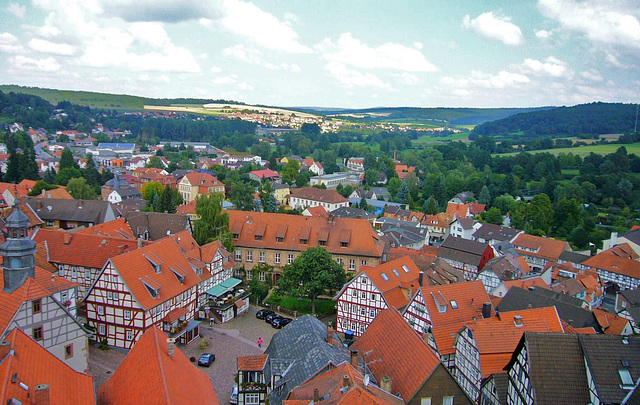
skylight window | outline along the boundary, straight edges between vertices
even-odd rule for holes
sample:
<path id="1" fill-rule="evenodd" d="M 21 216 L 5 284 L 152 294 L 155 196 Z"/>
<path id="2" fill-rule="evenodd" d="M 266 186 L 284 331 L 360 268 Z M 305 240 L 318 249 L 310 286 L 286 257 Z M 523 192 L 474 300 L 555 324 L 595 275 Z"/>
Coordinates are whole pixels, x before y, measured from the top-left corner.
<path id="1" fill-rule="evenodd" d="M 381 277 L 382 277 L 384 281 L 389 281 L 389 280 L 388 276 L 384 273 L 381 273 Z"/>
<path id="2" fill-rule="evenodd" d="M 456 300 L 451 300 L 450 302 L 452 309 L 456 309 L 458 308 L 458 304 L 457 304 Z"/>
<path id="3" fill-rule="evenodd" d="M 624 386 L 628 386 L 632 387 L 634 386 L 634 382 L 629 371 L 630 370 L 622 369 L 618 369 L 618 372 L 622 382 L 623 387 Z"/>
<path id="4" fill-rule="evenodd" d="M 402 265 L 402 269 L 407 273 L 411 272 L 410 271 L 406 265 Z"/>
<path id="5" fill-rule="evenodd" d="M 397 270 L 395 269 L 392 270 L 394 274 L 398 277 L 399 277 L 399 274 Z"/>

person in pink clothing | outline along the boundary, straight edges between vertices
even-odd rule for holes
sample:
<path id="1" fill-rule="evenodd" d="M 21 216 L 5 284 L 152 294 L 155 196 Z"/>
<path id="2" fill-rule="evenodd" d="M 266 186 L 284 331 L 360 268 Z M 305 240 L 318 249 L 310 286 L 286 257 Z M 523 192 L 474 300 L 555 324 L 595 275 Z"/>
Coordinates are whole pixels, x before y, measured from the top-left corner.
<path id="1" fill-rule="evenodd" d="M 262 342 L 263 342 L 261 337 L 260 337 L 257 342 L 258 343 L 258 347 L 261 348 L 262 344 Z"/>

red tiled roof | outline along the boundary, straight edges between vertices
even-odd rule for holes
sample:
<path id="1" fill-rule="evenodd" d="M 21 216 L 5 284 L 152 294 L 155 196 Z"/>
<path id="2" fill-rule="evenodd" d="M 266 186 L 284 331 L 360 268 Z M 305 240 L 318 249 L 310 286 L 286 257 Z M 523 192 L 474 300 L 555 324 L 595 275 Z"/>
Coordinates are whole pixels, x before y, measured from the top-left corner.
<path id="1" fill-rule="evenodd" d="M 268 169 L 262 169 L 264 170 L 251 171 L 250 174 L 252 174 L 258 177 L 263 178 L 273 178 L 271 177 L 279 178 L 280 174 L 272 170 Z"/>
<path id="2" fill-rule="evenodd" d="M 258 212 L 249 212 L 229 210 L 229 229 L 240 237 L 234 240 L 234 244 L 239 247 L 246 247 L 285 250 L 304 251 L 310 246 L 319 246 L 319 234 L 325 231 L 328 235 L 325 247 L 329 253 L 359 255 L 374 257 L 381 257 L 384 245 L 371 225 L 366 219 L 331 218 L 314 217 Z M 348 247 L 341 247 L 341 236 L 350 233 L 351 237 L 348 243 Z M 302 233 L 308 234 L 308 240 L 306 245 L 300 244 L 300 237 Z M 261 240 L 256 240 L 255 232 L 264 228 L 264 234 Z M 283 232 L 283 242 L 276 242 L 276 232 Z"/>
<path id="3" fill-rule="evenodd" d="M 196 205 L 197 201 L 193 200 L 189 202 L 189 203 L 181 205 L 176 208 L 176 213 L 181 215 L 194 214 L 196 213 Z"/>
<path id="4" fill-rule="evenodd" d="M 268 354 L 261 354 L 259 355 L 239 356 L 237 359 L 237 370 L 242 371 L 259 371 L 264 370 L 268 356 Z"/>
<path id="5" fill-rule="evenodd" d="M 222 182 L 212 175 L 207 173 L 191 172 L 184 176 L 189 182 L 193 186 L 203 186 L 208 188 L 213 187 L 223 187 L 224 185 Z"/>
<path id="6" fill-rule="evenodd" d="M 567 248 L 568 242 L 521 233 L 512 243 L 512 244 L 521 254 L 540 257 L 549 260 L 557 261 L 562 252 Z M 520 248 L 534 249 L 534 252 L 528 251 Z"/>
<path id="7" fill-rule="evenodd" d="M 608 250 L 606 250 L 588 259 L 582 263 L 583 265 L 600 269 L 635 278 L 640 279 L 640 262 L 630 259 L 621 257 Z"/>
<path id="8" fill-rule="evenodd" d="M 287 405 L 307 405 L 313 402 L 314 390 L 317 389 L 323 405 L 400 405 L 405 403 L 401 399 L 386 392 L 374 385 L 365 386 L 362 375 L 346 361 L 337 366 L 312 377 L 302 384 L 292 390 L 288 397 L 282 404 Z M 344 387 L 345 376 L 348 380 L 348 387 Z"/>
<path id="9" fill-rule="evenodd" d="M 50 295 L 50 293 L 43 287 L 38 284 L 34 279 L 29 277 L 23 284 L 12 293 L 3 292 L 4 284 L 3 270 L 0 270 L 0 332 L 4 332 L 10 324 L 21 305 L 26 301 L 36 300 Z"/>
<path id="10" fill-rule="evenodd" d="M 362 270 L 379 290 L 385 298 L 389 306 L 399 309 L 405 307 L 419 286 L 418 282 L 420 270 L 409 256 L 404 257 L 388 262 L 375 267 L 366 267 Z M 383 274 L 388 279 L 383 278 Z"/>
<path id="11" fill-rule="evenodd" d="M 310 216 L 319 217 L 326 217 L 328 216 L 328 212 L 326 210 L 323 206 L 317 206 L 315 207 L 310 207 L 306 208 L 306 212 L 307 211 L 312 215 Z"/>
<path id="12" fill-rule="evenodd" d="M 309 200 L 316 201 L 333 204 L 342 203 L 348 202 L 349 200 L 341 195 L 336 191 L 332 189 L 321 189 L 313 187 L 305 187 L 303 188 L 293 189 L 290 194 L 289 197 L 299 198 Z"/>
<path id="13" fill-rule="evenodd" d="M 594 309 L 593 312 L 599 325 L 601 326 L 605 334 L 617 335 L 621 335 L 625 328 L 626 328 L 630 321 L 617 315 L 609 313 L 600 309 Z"/>
<path id="14" fill-rule="evenodd" d="M 399 392 L 401 397 L 408 401 L 413 397 L 439 363 L 438 358 L 427 344 L 409 325 L 395 308 L 389 308 L 380 312 L 369 326 L 365 332 L 351 347 L 357 349 L 378 381 L 385 375 L 391 376 L 392 385 L 392 392 Z"/>
<path id="15" fill-rule="evenodd" d="M 503 283 L 508 291 L 512 287 L 516 286 L 524 289 L 528 289 L 530 287 L 539 287 L 547 289 L 551 289 L 547 284 L 542 277 L 535 277 L 533 278 L 521 279 L 505 281 Z"/>
<path id="16" fill-rule="evenodd" d="M 35 388 L 38 384 L 48 384 L 49 404 L 67 404 L 90 405 L 96 404 L 93 378 L 84 374 L 77 372 L 60 360 L 34 341 L 18 328 L 14 328 L 4 341 L 10 343 L 2 353 L 0 364 L 0 402 L 4 404 L 14 398 L 24 404 L 38 403 Z M 18 376 L 16 382 L 11 381 L 14 375 Z M 28 390 L 22 389 L 21 384 L 27 385 Z"/>
<path id="17" fill-rule="evenodd" d="M 111 221 L 74 231 L 75 234 L 98 235 L 96 236 L 137 240 L 128 224 L 123 217 Z"/>
<path id="18" fill-rule="evenodd" d="M 41 244 L 46 245 L 50 262 L 95 268 L 102 268 L 109 258 L 114 257 L 138 248 L 138 244 L 136 240 L 128 240 L 78 233 L 71 233 L 59 230 L 41 229 L 33 236 L 33 240 Z"/>
<path id="19" fill-rule="evenodd" d="M 173 236 L 168 236 L 148 246 L 113 257 L 110 260 L 141 307 L 147 310 L 191 288 L 202 280 L 194 272 L 178 243 Z M 152 297 L 143 280 L 153 287 L 160 286 L 157 297 Z M 181 284 L 173 270 L 177 271 L 185 277 Z M 160 266 L 160 273 L 155 271 L 150 261 Z M 210 273 L 204 272 L 202 277 L 211 277 Z"/>
<path id="20" fill-rule="evenodd" d="M 74 197 L 68 193 L 64 187 L 57 187 L 57 188 L 50 190 L 43 191 L 43 193 L 38 195 L 34 196 L 34 198 L 42 198 L 65 199 L 74 199 Z"/>
<path id="21" fill-rule="evenodd" d="M 168 352 L 167 334 L 162 333 L 158 327 L 154 326 L 147 330 L 126 357 L 111 378 L 98 388 L 98 404 L 103 405 L 128 405 L 149 404 L 160 405 L 164 404 L 199 405 L 219 405 L 217 397 L 208 375 L 194 366 L 179 348 L 175 348 L 173 359 Z"/>

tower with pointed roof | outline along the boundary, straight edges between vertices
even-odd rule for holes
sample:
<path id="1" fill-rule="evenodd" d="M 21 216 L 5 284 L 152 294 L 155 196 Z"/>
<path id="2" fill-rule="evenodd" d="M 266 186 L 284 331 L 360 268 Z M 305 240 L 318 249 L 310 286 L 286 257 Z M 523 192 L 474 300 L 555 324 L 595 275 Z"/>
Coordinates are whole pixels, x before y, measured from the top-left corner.
<path id="1" fill-rule="evenodd" d="M 36 249 L 36 242 L 31 239 L 28 234 L 29 219 L 25 214 L 21 212 L 18 205 L 16 205 L 11 215 L 7 218 L 6 223 L 7 230 L 6 235 L 6 241 L 0 245 L 0 254 L 3 258 L 3 262 L 4 292 L 12 293 L 24 283 L 28 277 L 35 278 L 35 273 L 34 256 Z"/>

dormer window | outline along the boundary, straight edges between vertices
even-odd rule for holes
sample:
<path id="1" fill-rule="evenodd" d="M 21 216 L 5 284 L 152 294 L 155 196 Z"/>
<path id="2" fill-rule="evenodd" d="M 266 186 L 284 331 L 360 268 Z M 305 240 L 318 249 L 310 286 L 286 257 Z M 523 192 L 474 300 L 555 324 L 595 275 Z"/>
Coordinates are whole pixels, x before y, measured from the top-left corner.
<path id="1" fill-rule="evenodd" d="M 233 235 L 233 239 L 236 240 L 239 238 L 239 234 L 238 233 L 234 233 Z"/>
<path id="2" fill-rule="evenodd" d="M 306 245 L 308 242 L 308 240 L 306 239 L 300 239 L 300 244 Z"/>
<path id="3" fill-rule="evenodd" d="M 283 243 L 284 239 L 283 237 L 276 237 L 276 242 L 279 243 Z"/>
<path id="4" fill-rule="evenodd" d="M 255 240 L 260 241 L 262 241 L 263 240 L 263 236 L 261 235 L 255 235 Z"/>
<path id="5" fill-rule="evenodd" d="M 153 260 L 146 255 L 143 255 L 148 261 L 154 270 L 155 273 L 158 274 L 161 272 L 161 265 L 159 260 L 158 258 L 157 262 Z"/>

